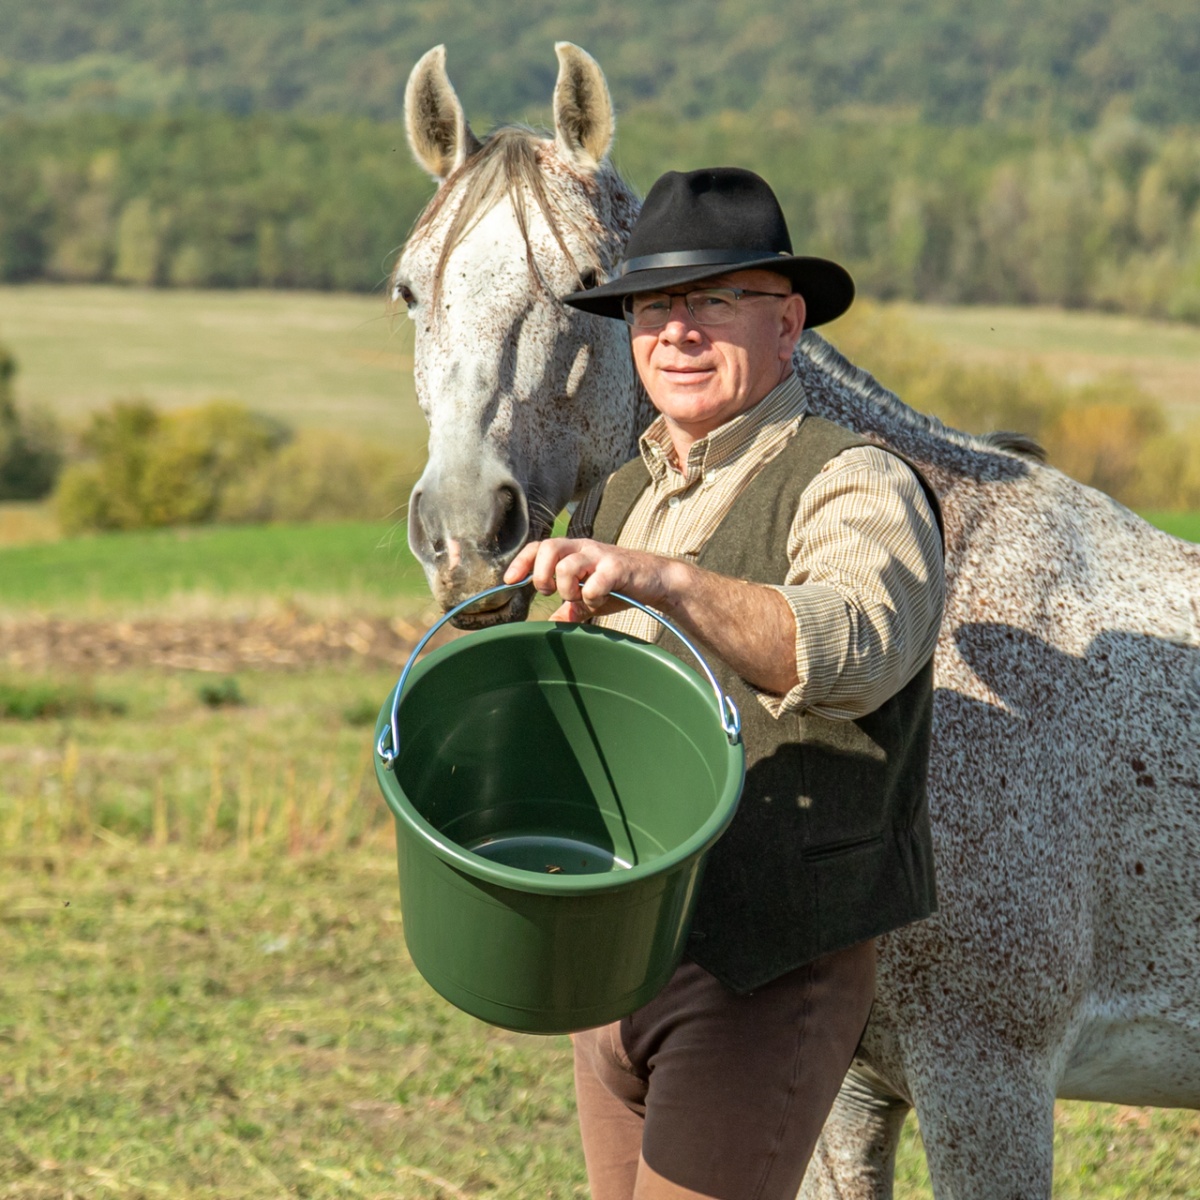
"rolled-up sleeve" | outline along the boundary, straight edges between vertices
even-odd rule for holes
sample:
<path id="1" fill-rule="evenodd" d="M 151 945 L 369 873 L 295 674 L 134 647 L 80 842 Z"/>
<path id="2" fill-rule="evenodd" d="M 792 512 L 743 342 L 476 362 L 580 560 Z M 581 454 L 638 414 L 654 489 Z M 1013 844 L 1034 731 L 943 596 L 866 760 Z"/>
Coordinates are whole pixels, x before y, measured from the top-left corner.
<path id="1" fill-rule="evenodd" d="M 871 712 L 908 683 L 934 653 L 945 598 L 942 540 L 933 511 L 914 472 L 898 457 L 873 447 L 855 447 L 833 458 L 803 493 L 788 537 L 789 573 L 778 589 L 790 606 L 796 618 L 795 650 L 798 685 L 782 697 L 757 690 L 760 701 L 773 715 L 806 710 L 833 719 L 853 719 Z"/>

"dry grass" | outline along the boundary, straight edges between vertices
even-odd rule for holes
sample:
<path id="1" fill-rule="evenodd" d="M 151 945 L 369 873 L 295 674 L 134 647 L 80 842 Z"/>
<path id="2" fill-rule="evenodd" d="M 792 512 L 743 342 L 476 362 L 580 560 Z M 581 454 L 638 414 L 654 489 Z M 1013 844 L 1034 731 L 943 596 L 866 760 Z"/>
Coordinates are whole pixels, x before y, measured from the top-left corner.
<path id="1" fill-rule="evenodd" d="M 141 396 L 167 408 L 201 403 L 216 397 L 238 401 L 252 409 L 273 414 L 291 425 L 335 428 L 379 441 L 384 438 L 419 458 L 424 445 L 424 426 L 412 389 L 411 329 L 408 320 L 388 317 L 382 297 L 302 292 L 155 290 L 34 284 L 0 287 L 0 337 L 18 360 L 17 394 L 23 402 L 48 408 L 70 422 L 118 397 Z"/>
<path id="2" fill-rule="evenodd" d="M 1041 366 L 1051 378 L 1071 386 L 1085 385 L 1111 375 L 1128 375 L 1162 406 L 1174 423 L 1181 425 L 1200 417 L 1200 327 L 1119 315 L 1037 308 L 964 307 L 900 304 L 890 306 L 953 358 L 963 362 L 1008 369 Z"/>
<path id="3" fill-rule="evenodd" d="M 34 544 L 56 541 L 62 534 L 50 504 L 43 502 L 0 502 L 0 546 L 12 546 Z"/>

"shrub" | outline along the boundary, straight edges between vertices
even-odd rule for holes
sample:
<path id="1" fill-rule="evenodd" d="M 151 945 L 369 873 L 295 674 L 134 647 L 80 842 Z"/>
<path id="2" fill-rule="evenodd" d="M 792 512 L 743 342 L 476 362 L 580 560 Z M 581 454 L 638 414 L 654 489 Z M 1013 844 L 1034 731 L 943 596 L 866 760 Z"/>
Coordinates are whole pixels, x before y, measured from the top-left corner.
<path id="1" fill-rule="evenodd" d="M 1167 427 L 1160 408 L 1147 400 L 1097 400 L 1089 403 L 1086 393 L 1079 402 L 1063 412 L 1046 431 L 1045 442 L 1049 460 L 1066 473 L 1126 503 L 1137 505 L 1144 448 L 1148 440 L 1164 433 Z"/>
<path id="2" fill-rule="evenodd" d="M 205 522 L 216 518 L 226 491 L 263 468 L 286 439 L 287 432 L 280 424 L 231 403 L 215 402 L 199 408 L 181 411 L 162 421 L 145 469 L 140 488 L 142 508 L 149 525 L 172 525 Z"/>
<path id="3" fill-rule="evenodd" d="M 292 438 L 283 426 L 233 403 L 215 402 L 196 408 L 162 415 L 144 401 L 126 401 L 94 415 L 80 440 L 81 458 L 62 472 L 55 502 L 60 523 L 66 533 L 202 523 L 386 518 L 402 505 L 411 484 L 411 463 L 403 456 L 371 443 L 324 430 L 304 430 Z"/>
<path id="4" fill-rule="evenodd" d="M 245 706 L 247 702 L 235 677 L 227 677 L 218 682 L 206 682 L 197 687 L 197 698 L 207 707 L 214 709 Z"/>
<path id="5" fill-rule="evenodd" d="M 59 518 L 65 533 L 206 522 L 215 518 L 225 491 L 247 474 L 259 469 L 288 435 L 280 424 L 225 401 L 162 416 L 144 401 L 116 402 L 108 411 L 95 414 L 81 440 L 85 460 L 71 465 L 62 474 L 55 500 Z"/>
<path id="6" fill-rule="evenodd" d="M 10 353 L 0 344 L 0 501 L 40 499 L 52 490 L 62 463 L 61 436 L 57 425 L 48 413 L 22 413 L 14 402 L 13 383 L 16 373 L 16 361 Z"/>
<path id="7" fill-rule="evenodd" d="M 228 521 L 302 521 L 322 519 L 374 519 L 387 517 L 403 502 L 412 483 L 407 469 L 393 452 L 367 442 L 322 430 L 302 430 L 255 474 L 245 476 L 225 493 L 218 516 Z"/>

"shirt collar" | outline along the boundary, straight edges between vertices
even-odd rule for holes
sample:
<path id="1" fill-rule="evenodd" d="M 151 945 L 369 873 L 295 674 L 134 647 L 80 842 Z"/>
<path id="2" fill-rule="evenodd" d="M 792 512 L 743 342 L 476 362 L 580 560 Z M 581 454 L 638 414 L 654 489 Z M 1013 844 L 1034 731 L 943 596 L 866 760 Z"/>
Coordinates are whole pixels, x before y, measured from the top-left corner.
<path id="1" fill-rule="evenodd" d="M 758 403 L 692 444 L 688 453 L 687 474 L 689 479 L 700 477 L 705 470 L 720 468 L 734 460 L 748 449 L 760 435 L 774 427 L 799 421 L 807 411 L 807 398 L 799 378 L 792 372 Z M 639 439 L 639 450 L 644 463 L 654 482 L 661 482 L 669 468 L 677 469 L 673 444 L 669 435 L 665 419 L 660 415 L 651 424 Z"/>

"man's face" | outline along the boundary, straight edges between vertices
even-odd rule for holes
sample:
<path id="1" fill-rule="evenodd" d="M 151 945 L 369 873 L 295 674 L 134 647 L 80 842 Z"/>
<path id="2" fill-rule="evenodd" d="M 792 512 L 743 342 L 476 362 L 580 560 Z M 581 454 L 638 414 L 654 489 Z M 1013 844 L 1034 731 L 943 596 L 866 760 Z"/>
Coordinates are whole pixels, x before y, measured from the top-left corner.
<path id="1" fill-rule="evenodd" d="M 650 330 L 632 329 L 632 351 L 638 373 L 654 405 L 664 416 L 680 449 L 753 407 L 781 382 L 790 368 L 791 354 L 804 325 L 804 299 L 791 291 L 787 278 L 761 269 L 734 272 L 663 290 L 680 298 L 672 306 L 670 318 L 664 327 Z M 742 296 L 734 321 L 707 328 L 693 320 L 681 297 L 690 290 L 726 285 L 776 294 L 783 298 Z"/>

